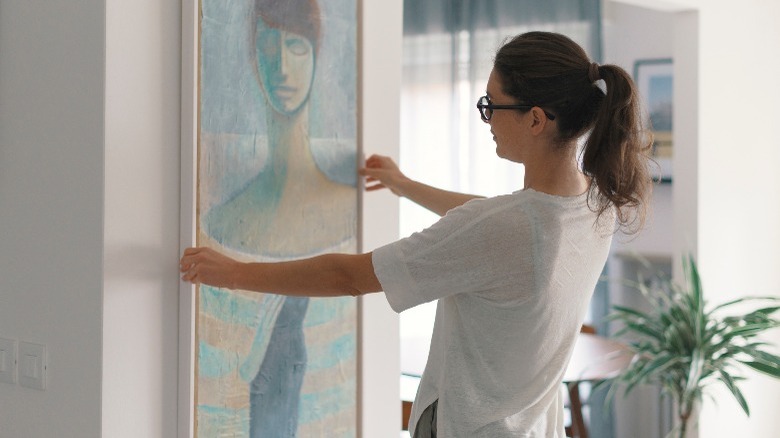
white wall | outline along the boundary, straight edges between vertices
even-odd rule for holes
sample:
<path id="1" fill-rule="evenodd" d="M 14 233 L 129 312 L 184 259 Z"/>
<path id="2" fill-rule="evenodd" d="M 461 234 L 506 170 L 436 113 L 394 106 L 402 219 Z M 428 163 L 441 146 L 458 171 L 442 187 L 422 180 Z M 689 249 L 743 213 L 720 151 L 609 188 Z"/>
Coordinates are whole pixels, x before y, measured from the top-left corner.
<path id="1" fill-rule="evenodd" d="M 49 359 L 47 388 L 45 392 L 0 382 L 0 438 L 29 438 L 61 436 L 92 437 L 100 434 L 100 423 L 103 224 L 104 40 L 104 4 L 102 0 L 27 0 L 0 2 L 0 337 L 43 344 L 47 346 Z"/>
<path id="2" fill-rule="evenodd" d="M 722 302 L 739 296 L 756 295 L 780 295 L 780 176 L 777 170 L 780 163 L 780 133 L 777 122 L 780 118 L 780 57 L 780 3 L 769 0 L 747 0 L 739 2 L 720 0 L 697 1 L 699 12 L 698 128 L 699 146 L 694 164 L 698 167 L 696 247 L 706 294 L 712 302 Z M 751 408 L 751 419 L 746 419 L 735 402 L 724 391 L 717 394 L 718 406 L 710 402 L 706 403 L 701 419 L 700 437 L 771 436 L 780 428 L 780 381 L 752 374 L 743 389 Z M 780 351 L 780 331 L 776 331 L 766 338 L 776 343 L 775 352 Z"/>
<path id="3" fill-rule="evenodd" d="M 106 5 L 106 79 L 105 192 L 103 362 L 103 437 L 176 437 L 177 395 L 177 366 L 179 210 L 179 125 L 181 10 L 179 1 L 139 0 L 108 0 Z"/>
<path id="4" fill-rule="evenodd" d="M 51 436 L 168 438 L 177 435 L 177 353 L 179 217 L 181 1 L 27 0 L 0 4 L 0 226 L 0 336 L 46 344 L 50 352 L 48 388 L 42 392 L 0 382 L 0 438 L 34 438 Z M 400 82 L 401 1 L 367 2 L 363 9 L 364 120 L 362 132 L 366 151 L 397 155 Z M 365 437 L 396 437 L 400 428 L 398 334 L 398 319 L 379 294 L 363 301 L 363 423 Z M 368 250 L 397 237 L 397 203 L 387 194 L 370 195 L 366 200 L 364 248 Z"/>
<path id="5" fill-rule="evenodd" d="M 400 92 L 401 88 L 402 0 L 383 1 L 363 0 L 362 21 L 363 44 L 361 65 L 363 75 L 362 118 L 362 137 L 365 156 L 376 153 L 398 158 L 400 138 Z M 362 377 L 362 438 L 398 438 L 401 427 L 400 387 L 400 341 L 399 318 L 390 308 L 384 296 L 379 293 L 362 298 Z M 385 191 L 380 193 L 374 192 L 365 195 L 363 208 L 364 250 L 369 251 L 398 238 L 399 222 L 398 198 Z"/>

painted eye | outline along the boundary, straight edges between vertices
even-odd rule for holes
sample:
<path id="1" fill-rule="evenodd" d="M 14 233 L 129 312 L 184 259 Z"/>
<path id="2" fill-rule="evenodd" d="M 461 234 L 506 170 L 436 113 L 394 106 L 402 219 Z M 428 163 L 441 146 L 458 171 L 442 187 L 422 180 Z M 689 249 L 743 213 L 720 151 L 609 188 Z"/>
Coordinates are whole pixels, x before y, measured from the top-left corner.
<path id="1" fill-rule="evenodd" d="M 301 38 L 296 37 L 286 39 L 285 44 L 286 48 L 293 54 L 298 56 L 302 56 L 307 55 L 310 51 L 310 44 L 306 40 Z"/>

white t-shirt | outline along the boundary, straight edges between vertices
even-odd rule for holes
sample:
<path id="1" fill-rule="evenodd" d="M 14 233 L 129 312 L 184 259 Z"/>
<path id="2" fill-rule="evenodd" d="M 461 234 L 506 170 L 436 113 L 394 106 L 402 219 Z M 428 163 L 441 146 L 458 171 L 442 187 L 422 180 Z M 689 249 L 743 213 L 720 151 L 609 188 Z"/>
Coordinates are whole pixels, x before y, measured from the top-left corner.
<path id="1" fill-rule="evenodd" d="M 607 214 L 596 224 L 596 214 L 588 208 L 586 194 L 574 197 L 557 197 L 528 189 L 508 195 L 471 201 L 451 211 L 432 227 L 374 251 L 372 258 L 375 272 L 393 309 L 400 312 L 423 303 L 439 299 L 429 357 L 413 407 L 409 430 L 413 433 L 418 419 L 426 407 L 437 399 L 437 429 L 441 437 L 564 437 L 561 384 L 566 366 L 593 291 L 605 263 L 611 241 L 615 214 Z"/>

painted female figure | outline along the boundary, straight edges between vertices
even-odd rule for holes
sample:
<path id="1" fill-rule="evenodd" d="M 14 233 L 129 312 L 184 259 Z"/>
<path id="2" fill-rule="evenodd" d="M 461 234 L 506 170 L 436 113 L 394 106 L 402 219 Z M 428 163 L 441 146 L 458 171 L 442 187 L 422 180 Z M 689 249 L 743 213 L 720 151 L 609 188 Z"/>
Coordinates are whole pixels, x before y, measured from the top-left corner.
<path id="1" fill-rule="evenodd" d="M 335 251 L 352 252 L 356 251 L 356 188 L 344 179 L 325 172 L 312 143 L 310 121 L 311 98 L 321 41 L 321 18 L 316 0 L 293 0 L 289 1 L 255 0 L 250 26 L 254 61 L 254 75 L 264 98 L 267 157 L 260 171 L 232 196 L 209 210 L 202 216 L 200 237 L 206 245 L 245 260 L 278 261 Z M 249 381 L 249 436 L 290 437 L 298 433 L 301 420 L 301 392 L 308 366 L 306 319 L 323 321 L 331 312 L 306 297 L 283 297 L 267 295 L 262 298 L 258 325 L 250 351 L 237 370 L 243 380 Z M 349 156 L 354 176 L 355 151 Z M 314 340 L 325 345 L 331 340 Z M 332 150 L 323 154 L 333 156 Z"/>
<path id="2" fill-rule="evenodd" d="M 251 254 L 257 253 L 271 257 L 288 258 L 337 247 L 354 237 L 356 193 L 354 187 L 331 180 L 317 165 L 312 152 L 309 131 L 309 106 L 320 35 L 319 11 L 315 0 L 301 0 L 281 2 L 257 0 L 254 28 L 256 55 L 256 73 L 266 99 L 269 154 L 267 166 L 236 196 L 211 211 L 206 218 L 207 233 L 226 247 Z"/>

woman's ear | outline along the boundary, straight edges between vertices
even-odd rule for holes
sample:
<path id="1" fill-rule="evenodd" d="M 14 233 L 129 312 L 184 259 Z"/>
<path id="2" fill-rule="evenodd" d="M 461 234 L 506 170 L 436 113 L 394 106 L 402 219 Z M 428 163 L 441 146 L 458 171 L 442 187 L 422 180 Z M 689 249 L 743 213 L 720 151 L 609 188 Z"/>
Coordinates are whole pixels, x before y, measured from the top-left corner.
<path id="1" fill-rule="evenodd" d="M 544 111 L 544 110 L 539 107 L 535 106 L 530 110 L 531 116 L 531 131 L 533 135 L 537 135 L 541 134 L 544 130 L 549 120 Z"/>

